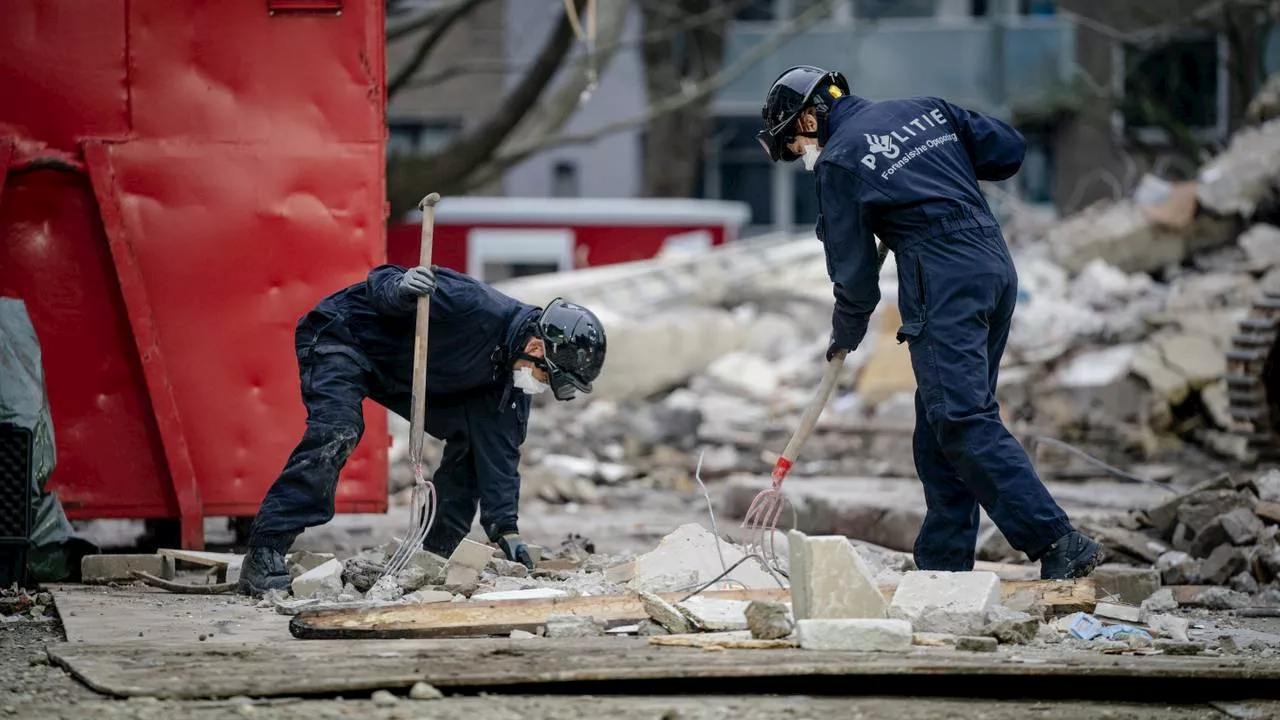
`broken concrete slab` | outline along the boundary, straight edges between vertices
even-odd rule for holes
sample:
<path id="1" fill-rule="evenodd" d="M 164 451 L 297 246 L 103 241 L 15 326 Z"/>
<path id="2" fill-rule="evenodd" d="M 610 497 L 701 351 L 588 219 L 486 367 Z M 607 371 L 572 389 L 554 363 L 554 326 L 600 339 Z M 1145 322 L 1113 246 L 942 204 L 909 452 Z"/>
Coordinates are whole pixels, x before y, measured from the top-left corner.
<path id="1" fill-rule="evenodd" d="M 950 572 L 914 571 L 906 573 L 898 586 L 888 609 L 888 617 L 909 621 L 916 631 L 952 633 L 958 635 L 977 635 L 986 626 L 988 613 L 1000 601 L 1000 580 L 994 572 Z"/>
<path id="2" fill-rule="evenodd" d="M 1220 516 L 1240 507 L 1252 508 L 1254 498 L 1248 493 L 1225 489 L 1223 490 L 1207 490 L 1195 493 L 1186 498 L 1177 509 L 1178 520 L 1186 525 L 1193 534 L 1199 534 Z"/>
<path id="3" fill-rule="evenodd" d="M 467 539 L 463 539 L 459 545 L 455 548 L 446 565 L 445 585 L 464 585 L 475 583 L 487 565 L 493 551 L 490 546 Z"/>
<path id="4" fill-rule="evenodd" d="M 416 550 L 410 558 L 409 565 L 421 568 L 425 573 L 427 580 L 427 584 L 438 584 L 443 582 L 446 571 L 448 560 L 434 553 L 424 550 Z"/>
<path id="5" fill-rule="evenodd" d="M 1132 623 L 1137 623 L 1142 621 L 1141 607 L 1119 603 L 1099 602 L 1095 607 L 1093 614 L 1098 617 L 1102 617 Z"/>
<path id="6" fill-rule="evenodd" d="M 114 582 L 131 582 L 135 579 L 131 573 L 135 570 L 148 573 L 169 581 L 175 577 L 175 565 L 174 558 L 157 554 L 96 554 L 82 556 L 81 571 L 82 582 L 89 584 L 96 584 Z"/>
<path id="7" fill-rule="evenodd" d="M 1236 215 L 1246 217 L 1252 216 L 1258 205 L 1272 195 L 1274 178 L 1280 175 L 1280 118 L 1254 127 L 1245 128 L 1234 134 L 1227 149 L 1199 169 L 1197 180 L 1197 199 L 1202 206 L 1215 213 L 1226 216 Z"/>
<path id="8" fill-rule="evenodd" d="M 956 649 L 961 651 L 976 652 L 995 652 L 998 648 L 998 642 L 996 638 L 985 636 L 957 636 L 955 645 Z"/>
<path id="9" fill-rule="evenodd" d="M 334 553 L 321 553 L 302 550 L 290 554 L 288 558 L 289 566 L 292 577 L 295 577 L 315 568 L 326 562 L 335 559 Z"/>
<path id="10" fill-rule="evenodd" d="M 913 636 L 911 624 L 907 621 L 892 619 L 845 618 L 833 619 L 799 619 L 796 624 L 796 632 L 802 649 L 810 650 L 869 652 L 905 652 L 911 649 Z"/>
<path id="11" fill-rule="evenodd" d="M 639 591 L 639 596 L 650 619 L 662 626 L 668 632 L 674 634 L 684 634 L 693 632 L 692 624 L 680 610 L 657 595 L 646 591 Z"/>
<path id="12" fill-rule="evenodd" d="M 1147 618 L 1147 624 L 1155 634 L 1161 635 L 1178 642 L 1187 642 L 1190 623 L 1188 619 L 1166 614 L 1155 614 Z"/>
<path id="13" fill-rule="evenodd" d="M 1129 567 L 1115 564 L 1104 564 L 1095 569 L 1092 576 L 1094 578 L 1099 598 L 1113 598 L 1120 602 L 1132 605 L 1139 605 L 1161 587 L 1161 573 L 1154 569 Z"/>
<path id="14" fill-rule="evenodd" d="M 516 562 L 497 557 L 490 557 L 487 564 L 486 569 L 501 576 L 521 578 L 529 576 L 528 568 L 520 562 Z"/>
<path id="15" fill-rule="evenodd" d="M 1280 266 L 1280 229 L 1270 224 L 1260 223 L 1252 226 L 1240 235 L 1237 241 L 1239 245 L 1245 252 L 1253 268 L 1260 270 L 1265 270 L 1275 266 Z"/>
<path id="16" fill-rule="evenodd" d="M 634 576 L 628 584 L 631 588 L 650 590 L 656 592 L 672 588 L 654 588 L 654 581 L 665 578 L 693 575 L 698 584 L 709 582 L 724 572 L 719 560 L 722 553 L 726 566 L 731 566 L 744 558 L 746 554 L 735 545 L 721 540 L 701 525 L 689 522 L 664 537 L 654 549 L 634 560 Z M 724 578 L 732 583 L 748 588 L 778 588 L 780 583 L 754 558 L 745 561 Z"/>
<path id="17" fill-rule="evenodd" d="M 747 630 L 746 609 L 750 601 L 710 597 L 699 595 L 677 603 L 676 607 L 697 629 L 707 632 L 719 632 Z"/>
<path id="18" fill-rule="evenodd" d="M 594 637 L 604 635 L 604 627 L 592 617 L 569 614 L 554 614 L 547 617 L 545 628 L 545 637 L 552 638 L 575 638 Z"/>
<path id="19" fill-rule="evenodd" d="M 1070 216 L 1049 229 L 1045 241 L 1054 262 L 1073 273 L 1079 272 L 1091 261 L 1099 258 L 1126 272 L 1157 270 L 1171 263 L 1178 263 L 1187 255 L 1187 233 L 1166 228 L 1154 222 L 1141 206 L 1129 200 L 1113 203 L 1098 203 Z"/>
<path id="20" fill-rule="evenodd" d="M 344 586 L 343 580 L 344 564 L 334 558 L 315 568 L 304 573 L 293 579 L 291 589 L 294 596 L 300 599 L 335 599 L 343 592 Z"/>
<path id="21" fill-rule="evenodd" d="M 1034 641 L 1039 630 L 1040 622 L 1037 618 L 1025 612 L 1016 611 L 1002 605 L 996 605 L 988 612 L 986 625 L 983 629 L 981 634 L 995 638 L 1001 643 L 1012 644 L 1028 644 Z"/>
<path id="22" fill-rule="evenodd" d="M 385 570 L 385 565 L 370 554 L 361 554 L 345 560 L 342 578 L 343 582 L 351 584 L 360 592 L 369 592 Z"/>
<path id="23" fill-rule="evenodd" d="M 790 611 L 786 605 L 782 603 L 763 601 L 752 601 L 748 606 L 745 613 L 749 630 L 753 638 L 766 640 L 779 639 L 789 636 L 795 628 Z"/>
<path id="24" fill-rule="evenodd" d="M 1200 562 L 1186 553 L 1179 550 L 1171 550 L 1156 559 L 1155 569 L 1160 575 L 1161 582 L 1166 585 L 1189 585 L 1200 582 Z"/>
<path id="25" fill-rule="evenodd" d="M 1221 515 L 1218 520 L 1230 542 L 1236 545 L 1243 545 L 1250 544 L 1262 534 L 1265 528 L 1264 523 L 1249 508 L 1241 507 Z"/>
<path id="26" fill-rule="evenodd" d="M 788 535 L 790 555 L 789 561 L 793 611 L 797 619 L 822 618 L 882 618 L 886 616 L 886 604 L 873 575 L 861 556 L 844 536 L 824 536 L 810 537 L 793 530 Z"/>
<path id="27" fill-rule="evenodd" d="M 1233 576 L 1247 568 L 1248 562 L 1242 550 L 1229 544 L 1223 544 L 1214 549 L 1210 555 L 1203 562 L 1201 568 L 1201 575 L 1205 582 L 1217 585 L 1226 585 Z"/>

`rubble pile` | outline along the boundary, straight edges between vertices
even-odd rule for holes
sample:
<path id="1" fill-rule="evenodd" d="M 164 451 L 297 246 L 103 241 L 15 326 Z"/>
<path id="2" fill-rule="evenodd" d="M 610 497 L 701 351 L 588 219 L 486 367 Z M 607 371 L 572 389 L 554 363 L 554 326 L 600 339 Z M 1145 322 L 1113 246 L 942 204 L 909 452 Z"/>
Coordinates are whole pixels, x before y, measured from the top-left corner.
<path id="1" fill-rule="evenodd" d="M 39 592 L 26 590 L 15 584 L 7 588 L 0 588 L 0 623 L 47 622 L 57 618 L 51 593 L 43 591 Z"/>
<path id="2" fill-rule="evenodd" d="M 1182 603 L 1218 609 L 1233 609 L 1257 603 L 1280 604 L 1280 470 L 1270 470 L 1251 477 L 1225 474 L 1205 481 L 1131 517 L 1128 527 L 1086 526 L 1086 530 L 1098 537 L 1107 547 L 1111 562 L 1152 567 L 1164 586 L 1216 586 L 1212 588 L 1193 588 L 1183 594 Z"/>

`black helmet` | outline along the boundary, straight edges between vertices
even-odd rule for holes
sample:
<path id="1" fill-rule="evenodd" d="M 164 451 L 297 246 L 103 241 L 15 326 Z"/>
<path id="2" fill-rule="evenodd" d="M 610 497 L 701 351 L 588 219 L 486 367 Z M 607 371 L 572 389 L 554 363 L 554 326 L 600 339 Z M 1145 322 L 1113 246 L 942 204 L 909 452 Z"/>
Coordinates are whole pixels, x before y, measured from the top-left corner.
<path id="1" fill-rule="evenodd" d="M 825 122 L 825 113 L 833 99 L 850 94 L 848 82 L 841 73 L 804 65 L 793 67 L 783 72 L 770 87 L 762 111 L 763 129 L 757 135 L 758 140 L 775 163 L 779 160 L 794 161 L 799 157 L 787 147 L 795 138 L 794 123 L 798 116 L 809 106 L 816 106 L 823 117 L 819 122 Z M 818 91 L 826 88 L 829 99 Z"/>
<path id="2" fill-rule="evenodd" d="M 536 324 L 534 332 L 544 342 L 544 357 L 534 361 L 548 373 L 551 388 L 557 400 L 569 400 L 574 398 L 577 392 L 591 393 L 593 382 L 601 373 L 606 351 L 606 339 L 603 326 L 595 314 L 580 305 L 557 298 L 547 305 Z"/>

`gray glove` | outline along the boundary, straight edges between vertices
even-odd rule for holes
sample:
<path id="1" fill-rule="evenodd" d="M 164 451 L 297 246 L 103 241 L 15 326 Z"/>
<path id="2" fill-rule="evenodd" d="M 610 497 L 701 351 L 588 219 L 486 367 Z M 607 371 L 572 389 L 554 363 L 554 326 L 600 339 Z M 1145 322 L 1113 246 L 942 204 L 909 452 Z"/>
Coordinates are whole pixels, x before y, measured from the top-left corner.
<path id="1" fill-rule="evenodd" d="M 419 297 L 430 296 L 436 288 L 436 281 L 435 274 L 432 268 L 418 266 L 407 270 L 398 283 L 398 292 L 407 299 L 415 299 Z"/>

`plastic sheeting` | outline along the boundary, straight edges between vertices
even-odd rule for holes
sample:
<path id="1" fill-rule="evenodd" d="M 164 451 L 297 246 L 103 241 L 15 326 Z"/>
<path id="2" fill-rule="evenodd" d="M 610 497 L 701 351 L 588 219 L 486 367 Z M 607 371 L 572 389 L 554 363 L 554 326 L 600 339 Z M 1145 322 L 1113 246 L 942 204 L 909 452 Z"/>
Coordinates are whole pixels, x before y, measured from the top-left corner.
<path id="1" fill-rule="evenodd" d="M 27 565 L 32 578 L 40 583 L 67 579 L 71 575 L 65 543 L 73 536 L 73 529 L 55 495 L 43 491 L 56 463 L 52 421 L 45 389 L 39 342 L 23 301 L 11 298 L 0 298 L 0 421 L 31 429 L 34 441 L 33 456 L 32 525 Z"/>

